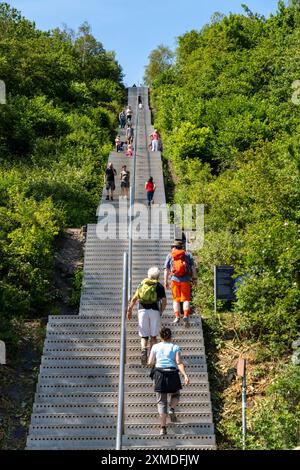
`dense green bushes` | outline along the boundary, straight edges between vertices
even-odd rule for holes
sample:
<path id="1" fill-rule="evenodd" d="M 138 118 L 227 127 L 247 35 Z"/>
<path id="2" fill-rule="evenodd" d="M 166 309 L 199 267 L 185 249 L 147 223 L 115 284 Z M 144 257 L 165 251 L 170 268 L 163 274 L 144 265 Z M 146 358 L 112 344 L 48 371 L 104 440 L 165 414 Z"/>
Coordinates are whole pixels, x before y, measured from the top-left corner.
<path id="1" fill-rule="evenodd" d="M 116 61 L 113 53 L 105 51 L 102 44 L 93 37 L 87 23 L 80 26 L 78 34 L 68 31 L 55 30 L 47 32 L 39 31 L 34 25 L 5 3 L 0 3 L 0 79 L 5 81 L 7 90 L 7 104 L 0 106 L 0 328 L 2 339 L 12 340 L 14 318 L 41 316 L 49 313 L 49 307 L 56 294 L 53 283 L 53 254 L 55 237 L 65 226 L 78 226 L 94 221 L 95 214 L 103 184 L 102 173 L 115 131 L 118 112 L 124 101 L 124 91 L 121 68 Z"/>
<path id="2" fill-rule="evenodd" d="M 292 102 L 292 82 L 300 78 L 300 65 L 294 58 L 300 45 L 299 1 L 293 8 L 287 8 L 280 1 L 278 13 L 268 19 L 255 15 L 246 8 L 246 15 L 215 15 L 211 24 L 198 31 L 189 32 L 179 38 L 175 65 L 166 64 L 160 75 L 151 78 L 153 104 L 155 111 L 155 126 L 161 131 L 164 143 L 164 155 L 169 161 L 176 182 L 175 203 L 205 204 L 205 245 L 199 252 L 199 281 L 195 299 L 204 312 L 213 310 L 212 269 L 214 264 L 234 264 L 238 275 L 243 276 L 238 288 L 235 309 L 242 317 L 242 333 L 251 338 L 260 339 L 278 353 L 288 350 L 298 331 L 300 316 L 300 286 L 299 282 L 300 254 L 299 225 L 300 177 L 299 107 Z M 155 69 L 150 61 L 149 70 Z"/>
<path id="3" fill-rule="evenodd" d="M 300 371 L 299 366 L 289 365 L 285 365 L 276 380 L 267 388 L 266 396 L 259 400 L 254 408 L 248 410 L 247 414 L 248 428 L 248 433 L 246 443 L 247 449 L 256 450 L 285 450 L 294 448 L 299 444 L 300 394 Z M 219 429 L 226 435 L 231 448 L 241 448 L 241 415 L 237 414 L 236 419 L 224 420 Z"/>

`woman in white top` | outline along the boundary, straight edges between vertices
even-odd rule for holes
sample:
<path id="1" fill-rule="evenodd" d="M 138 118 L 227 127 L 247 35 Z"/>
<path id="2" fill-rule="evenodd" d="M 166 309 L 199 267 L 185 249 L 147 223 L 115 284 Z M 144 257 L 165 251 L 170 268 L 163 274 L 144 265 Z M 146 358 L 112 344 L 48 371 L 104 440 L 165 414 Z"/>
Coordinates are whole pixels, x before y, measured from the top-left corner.
<path id="1" fill-rule="evenodd" d="M 158 410 L 160 417 L 160 435 L 164 435 L 167 433 L 166 428 L 166 420 L 168 412 L 168 393 L 172 394 L 171 395 L 169 415 L 172 422 L 176 422 L 175 409 L 179 402 L 181 384 L 178 371 L 179 370 L 183 376 L 185 385 L 189 385 L 189 379 L 185 371 L 184 365 L 181 358 L 181 352 L 179 346 L 172 343 L 171 340 L 171 330 L 165 326 L 160 329 L 161 342 L 152 347 L 148 362 L 151 367 L 155 367 L 151 375 L 155 382 L 155 390 L 157 394 L 157 400 Z"/>

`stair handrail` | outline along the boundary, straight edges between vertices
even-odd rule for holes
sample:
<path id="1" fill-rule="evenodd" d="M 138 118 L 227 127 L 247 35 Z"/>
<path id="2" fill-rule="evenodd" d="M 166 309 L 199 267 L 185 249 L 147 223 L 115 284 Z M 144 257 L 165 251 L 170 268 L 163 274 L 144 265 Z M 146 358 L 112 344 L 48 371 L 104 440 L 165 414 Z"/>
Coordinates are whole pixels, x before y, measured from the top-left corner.
<path id="1" fill-rule="evenodd" d="M 127 305 L 128 283 L 128 253 L 124 251 L 123 258 L 123 279 L 122 302 L 122 309 L 121 330 L 120 353 L 119 378 L 119 387 L 117 424 L 116 443 L 116 450 L 122 450 L 122 439 L 124 424 L 124 390 L 125 386 L 124 382 L 125 368 L 126 342 L 126 323 Z"/>
<path id="2" fill-rule="evenodd" d="M 132 250 L 133 246 L 132 241 L 132 231 L 133 211 L 133 207 L 135 199 L 136 160 L 137 148 L 137 133 L 139 117 L 138 112 L 138 103 L 136 109 L 135 132 L 134 144 L 133 163 L 133 175 L 131 179 L 130 196 L 130 201 L 129 224 L 128 230 L 129 234 L 129 239 L 128 254 L 126 251 L 123 256 L 123 279 L 122 302 L 121 336 L 120 345 L 120 356 L 119 377 L 117 427 L 116 438 L 116 450 L 122 450 L 122 437 L 124 433 L 124 398 L 125 386 L 124 382 L 125 374 L 126 352 L 126 326 L 127 306 L 132 294 Z"/>
<path id="3" fill-rule="evenodd" d="M 128 301 L 132 295 L 132 250 L 133 246 L 132 239 L 132 233 L 133 211 L 135 199 L 135 193 L 136 171 L 136 167 L 137 145 L 137 133 L 139 120 L 138 103 L 136 107 L 135 132 L 134 142 L 133 165 L 133 174 L 131 179 L 130 196 L 129 220 L 129 253 L 128 268 L 129 272 L 128 277 Z"/>

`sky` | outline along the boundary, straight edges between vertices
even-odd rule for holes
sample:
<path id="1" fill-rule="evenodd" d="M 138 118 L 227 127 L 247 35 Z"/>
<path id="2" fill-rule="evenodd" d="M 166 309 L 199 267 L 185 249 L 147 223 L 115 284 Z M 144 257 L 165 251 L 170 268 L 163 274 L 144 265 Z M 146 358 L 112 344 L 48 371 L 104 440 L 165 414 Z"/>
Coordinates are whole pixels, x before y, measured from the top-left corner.
<path id="1" fill-rule="evenodd" d="M 192 29 L 200 30 L 209 20 L 214 12 L 229 13 L 243 12 L 241 4 L 245 3 L 253 11 L 267 16 L 276 12 L 278 0 L 11 0 L 5 1 L 22 12 L 23 16 L 35 22 L 38 29 L 47 30 L 66 25 L 73 30 L 77 30 L 79 25 L 86 21 L 91 25 L 93 35 L 102 42 L 106 50 L 114 50 L 118 61 L 122 67 L 125 76 L 124 81 L 126 85 L 130 86 L 141 83 L 150 52 L 160 44 L 165 44 L 172 49 L 176 49 L 176 37 L 177 37 Z"/>

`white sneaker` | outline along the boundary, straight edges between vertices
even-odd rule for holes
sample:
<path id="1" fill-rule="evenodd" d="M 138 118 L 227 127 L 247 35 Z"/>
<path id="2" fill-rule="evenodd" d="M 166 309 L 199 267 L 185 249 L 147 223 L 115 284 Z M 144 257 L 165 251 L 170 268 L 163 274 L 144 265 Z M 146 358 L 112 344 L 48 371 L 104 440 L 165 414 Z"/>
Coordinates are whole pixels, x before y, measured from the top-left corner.
<path id="1" fill-rule="evenodd" d="M 178 317 L 176 317 L 173 322 L 173 324 L 178 324 L 180 322 L 180 318 Z"/>

